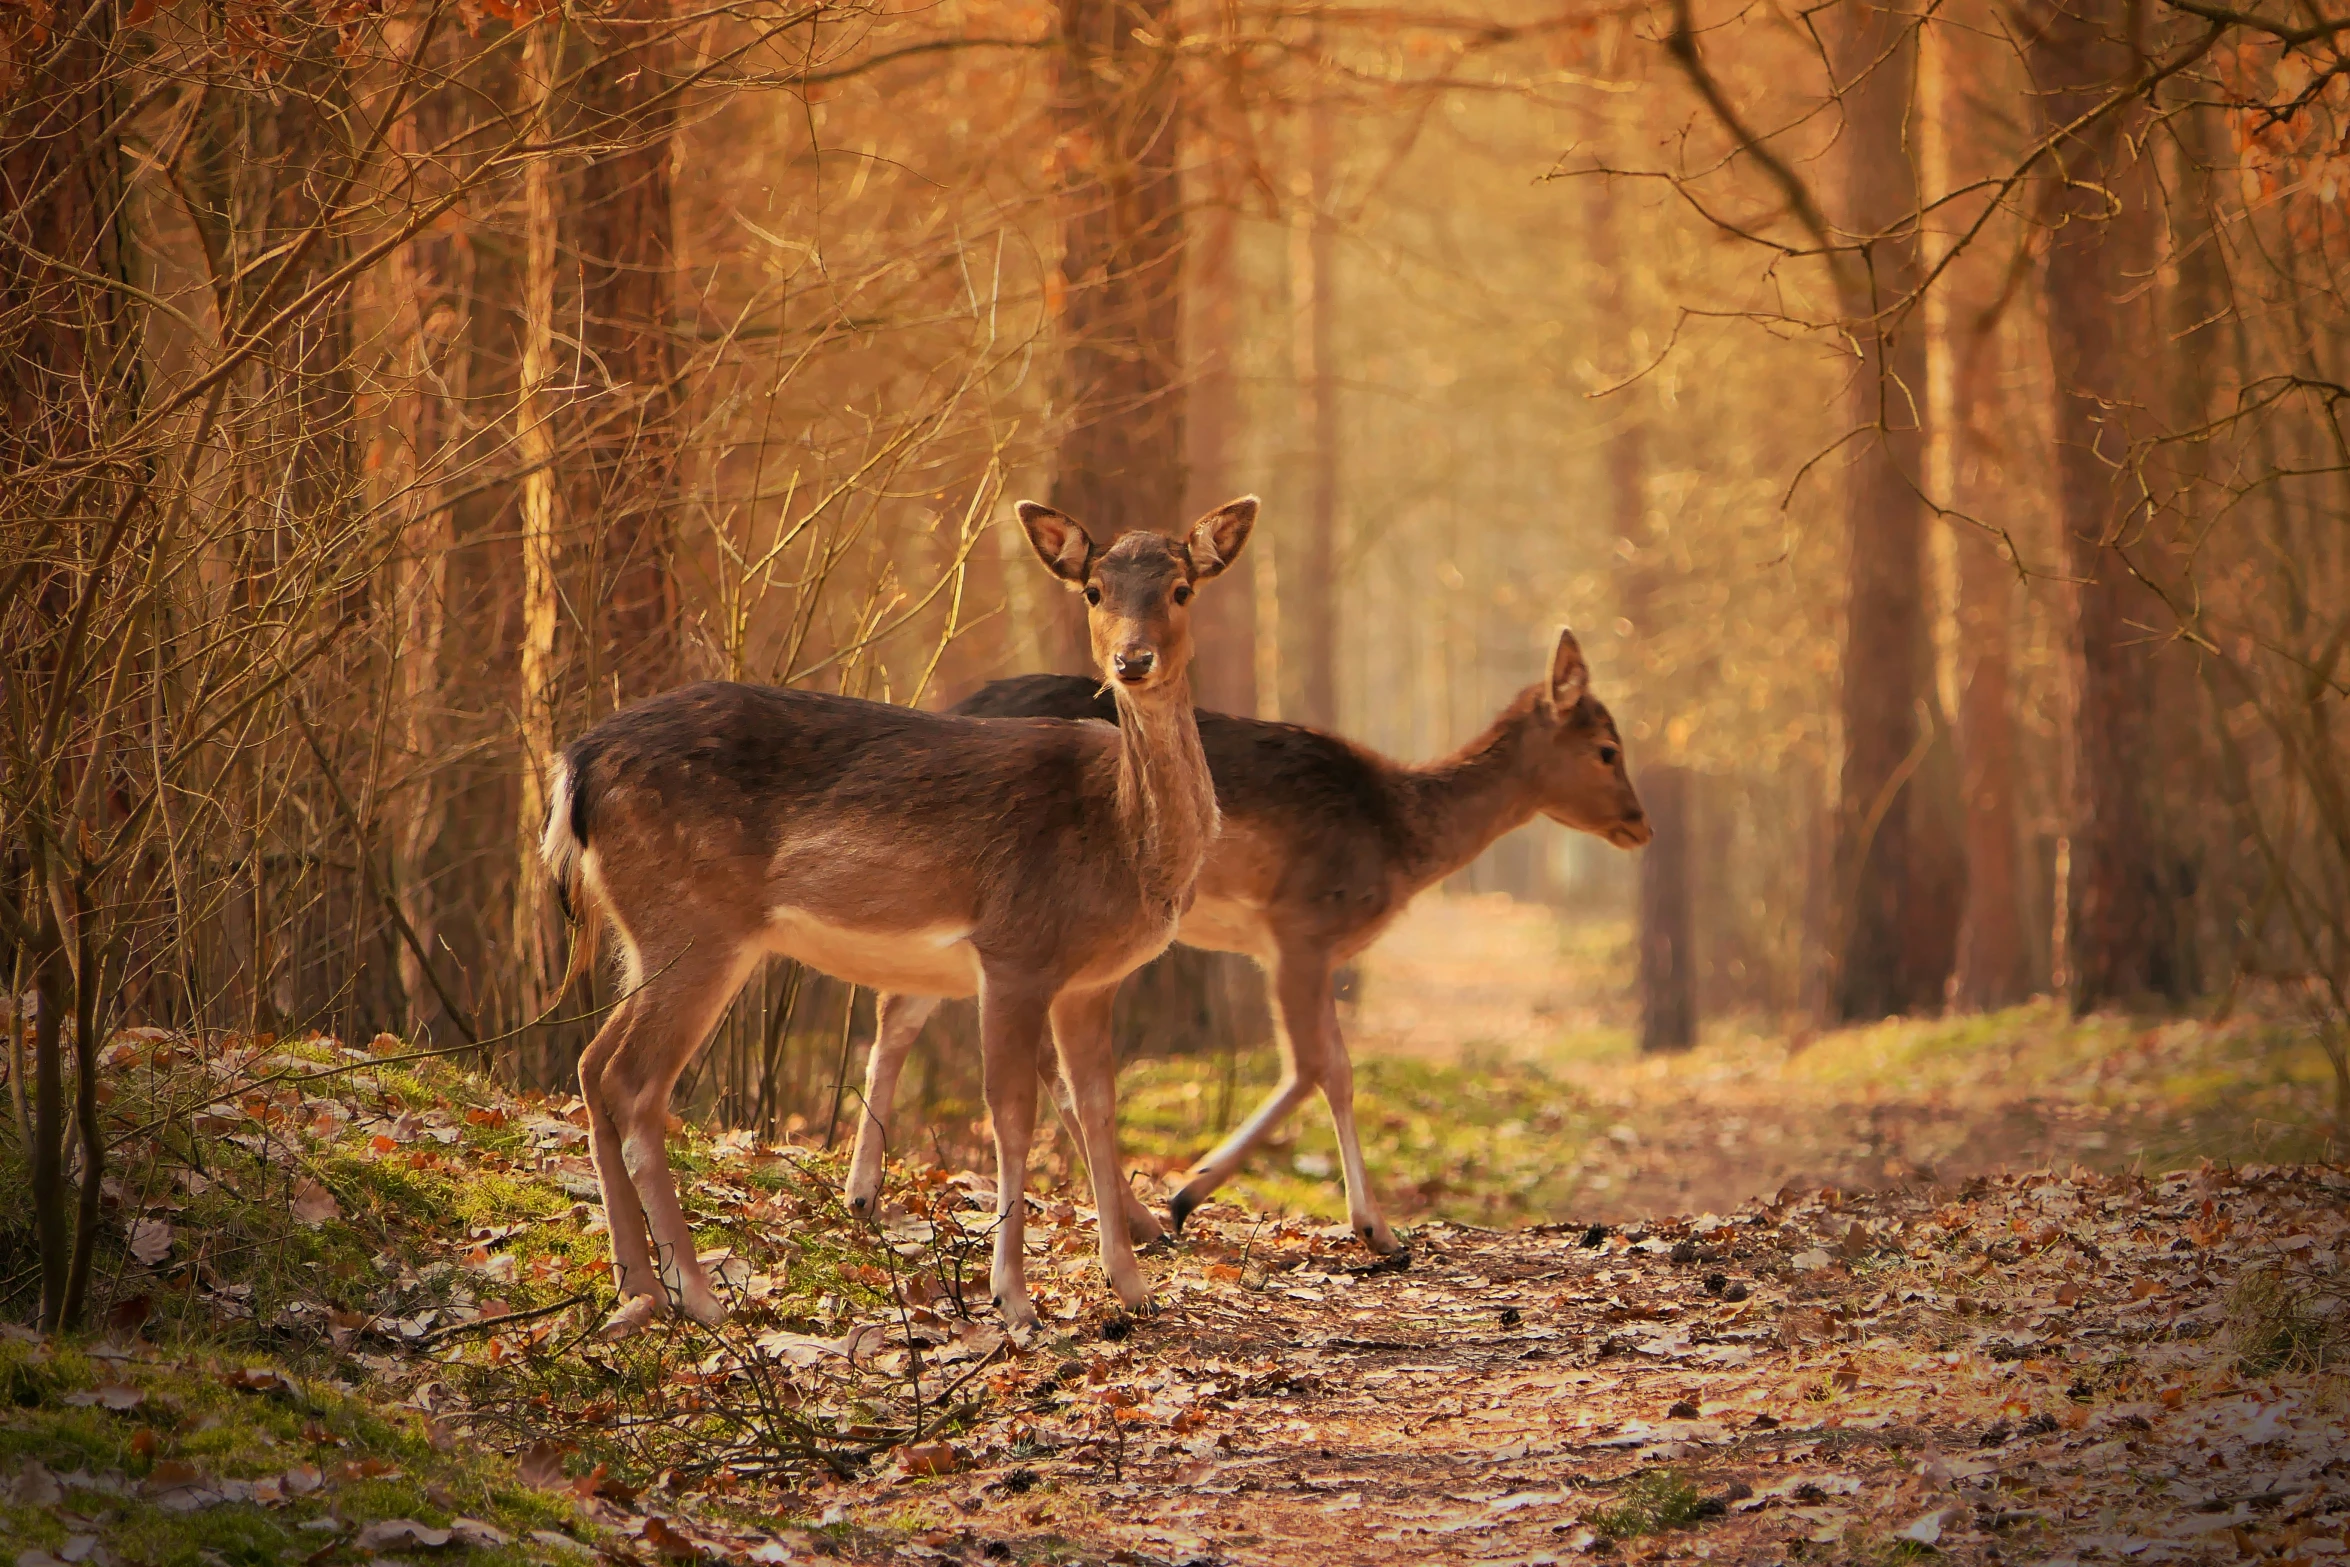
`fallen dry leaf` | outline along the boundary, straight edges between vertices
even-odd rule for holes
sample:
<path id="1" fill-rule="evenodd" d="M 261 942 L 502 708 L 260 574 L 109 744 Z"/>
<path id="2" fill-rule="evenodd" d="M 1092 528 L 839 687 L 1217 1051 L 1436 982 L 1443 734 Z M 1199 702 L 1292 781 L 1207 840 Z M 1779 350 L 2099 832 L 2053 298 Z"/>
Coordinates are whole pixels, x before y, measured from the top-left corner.
<path id="1" fill-rule="evenodd" d="M 568 1483 L 562 1465 L 563 1457 L 573 1449 L 569 1445 L 550 1439 L 541 1439 L 525 1448 L 516 1455 L 518 1478 L 525 1484 L 537 1489 L 563 1489 Z"/>
<path id="2" fill-rule="evenodd" d="M 79 1407 L 103 1407 L 114 1412 L 126 1412 L 137 1408 L 145 1401 L 146 1395 L 143 1390 L 125 1384 L 109 1383 L 95 1388 L 66 1395 L 63 1401 L 69 1405 Z"/>
<path id="3" fill-rule="evenodd" d="M 362 1550 L 379 1550 L 411 1545 L 435 1548 L 446 1545 L 453 1536 L 449 1528 L 427 1525 L 412 1519 L 396 1518 L 376 1521 L 363 1526 L 353 1543 Z"/>
<path id="4" fill-rule="evenodd" d="M 696 1560 L 702 1553 L 699 1546 L 660 1516 L 655 1515 L 646 1517 L 641 1539 L 666 1559 L 676 1561 Z"/>
<path id="5" fill-rule="evenodd" d="M 449 1525 L 452 1535 L 468 1546 L 477 1549 L 500 1549 L 512 1543 L 512 1537 L 504 1531 L 486 1522 L 468 1517 L 460 1516 L 452 1519 Z"/>
<path id="6" fill-rule="evenodd" d="M 292 1198 L 292 1213 L 299 1222 L 310 1228 L 317 1228 L 329 1221 L 342 1217 L 339 1203 L 325 1185 L 313 1177 L 307 1177 L 296 1185 Z"/>
<path id="7" fill-rule="evenodd" d="M 221 1380 L 224 1385 L 239 1391 L 279 1394 L 299 1398 L 299 1389 L 282 1371 L 268 1367 L 247 1367 L 223 1373 Z"/>
<path id="8" fill-rule="evenodd" d="M 14 1478 L 7 1493 L 10 1501 L 19 1506 L 42 1508 L 53 1507 L 62 1502 L 65 1493 L 52 1472 L 37 1460 L 28 1460 L 24 1467 Z"/>
<path id="9" fill-rule="evenodd" d="M 907 1474 L 917 1476 L 938 1476 L 952 1473 L 961 1467 L 960 1456 L 951 1444 L 944 1442 L 930 1442 L 910 1445 L 900 1450 L 900 1457 Z"/>
<path id="10" fill-rule="evenodd" d="M 174 1242 L 174 1229 L 168 1221 L 154 1218 L 141 1218 L 131 1221 L 126 1230 L 127 1244 L 132 1256 L 141 1263 L 150 1267 L 156 1266 L 169 1257 Z"/>

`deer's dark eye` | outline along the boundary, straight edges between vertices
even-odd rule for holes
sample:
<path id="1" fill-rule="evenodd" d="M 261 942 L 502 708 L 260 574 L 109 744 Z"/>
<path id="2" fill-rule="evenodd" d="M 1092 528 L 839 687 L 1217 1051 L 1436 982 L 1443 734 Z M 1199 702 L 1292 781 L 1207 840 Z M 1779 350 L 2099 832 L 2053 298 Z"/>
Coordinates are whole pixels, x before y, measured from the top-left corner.
<path id="1" fill-rule="evenodd" d="M 1611 745 L 1603 745 L 1599 750 L 1599 758 L 1603 765 L 1613 766 L 1617 763 L 1620 754 L 1617 748 Z"/>
<path id="2" fill-rule="evenodd" d="M 1084 589 L 1083 595 L 1088 606 L 1098 606 L 1101 601 L 1101 593 L 1098 587 L 1089 586 Z"/>
<path id="3" fill-rule="evenodd" d="M 1194 591 L 1187 585 L 1177 585 L 1173 590 L 1172 597 L 1174 603 L 1180 606 L 1189 602 Z"/>

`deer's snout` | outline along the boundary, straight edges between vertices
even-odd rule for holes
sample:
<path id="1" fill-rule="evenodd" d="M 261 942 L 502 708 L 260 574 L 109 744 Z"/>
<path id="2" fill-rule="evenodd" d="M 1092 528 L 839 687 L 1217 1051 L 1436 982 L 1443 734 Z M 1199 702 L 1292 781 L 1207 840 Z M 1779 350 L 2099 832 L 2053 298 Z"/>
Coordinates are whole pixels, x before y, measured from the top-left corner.
<path id="1" fill-rule="evenodd" d="M 1640 808 L 1635 807 L 1624 816 L 1607 836 L 1616 847 L 1627 849 L 1644 846 L 1654 838 L 1653 829 Z"/>
<path id="2" fill-rule="evenodd" d="M 1120 681 L 1129 684 L 1138 684 L 1148 679 L 1156 665 L 1156 652 L 1148 647 L 1116 652 L 1112 660 L 1114 673 Z"/>

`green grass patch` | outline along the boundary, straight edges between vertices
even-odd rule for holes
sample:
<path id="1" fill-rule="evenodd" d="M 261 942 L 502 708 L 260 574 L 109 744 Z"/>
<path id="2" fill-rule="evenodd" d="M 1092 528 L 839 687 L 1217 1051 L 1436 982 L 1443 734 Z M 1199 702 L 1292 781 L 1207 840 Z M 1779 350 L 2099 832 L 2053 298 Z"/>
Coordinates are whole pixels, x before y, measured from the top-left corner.
<path id="1" fill-rule="evenodd" d="M 2313 1374 L 2340 1370 L 2350 1357 L 2350 1279 L 2338 1266 L 2329 1274 L 2264 1267 L 2247 1274 L 2235 1284 L 2228 1301 L 2228 1320 L 2238 1372 L 2247 1376 L 2262 1377 L 2280 1373 Z"/>
<path id="2" fill-rule="evenodd" d="M 1386 1211 L 1398 1219 L 1433 1218 L 1497 1225 L 1548 1219 L 1571 1209 L 1580 1183 L 1576 1152 L 1604 1131 L 1605 1122 L 1580 1094 L 1538 1065 L 1499 1059 L 1457 1065 L 1373 1056 L 1355 1063 L 1356 1115 L 1365 1155 Z M 1176 1170 L 1205 1151 L 1274 1087 L 1280 1073 L 1278 1052 L 1262 1048 L 1226 1062 L 1212 1057 L 1139 1060 L 1124 1068 L 1120 1080 L 1121 1135 L 1139 1163 Z M 1336 1140 L 1319 1099 L 1302 1106 L 1256 1153 L 1231 1186 L 1240 1201 L 1336 1221 L 1346 1215 Z"/>
<path id="3" fill-rule="evenodd" d="M 568 1501 L 521 1486 L 503 1461 L 471 1447 L 436 1448 L 418 1417 L 373 1408 L 361 1396 L 323 1380 L 297 1379 L 248 1390 L 223 1380 L 260 1359 L 140 1346 L 108 1350 L 85 1342 L 1 1338 L 0 1474 L 21 1475 L 35 1462 L 53 1474 L 73 1519 L 50 1503 L 10 1501 L 11 1490 L 0 1487 L 0 1538 L 57 1552 L 74 1536 L 98 1534 L 119 1557 L 160 1567 L 253 1567 L 298 1561 L 373 1521 L 403 1517 L 439 1527 L 462 1515 L 493 1525 L 517 1543 L 473 1552 L 469 1561 L 518 1566 L 546 1553 L 527 1541 L 533 1531 L 577 1527 Z M 267 1500 L 209 1498 L 198 1507 L 175 1507 L 174 1482 L 209 1493 L 260 1482 Z"/>
<path id="4" fill-rule="evenodd" d="M 1617 1541 L 1689 1526 L 1705 1515 L 1700 1491 L 1687 1476 L 1673 1469 L 1653 1469 L 1642 1472 L 1626 1482 L 1617 1501 L 1587 1514 L 1585 1524 L 1602 1538 Z"/>

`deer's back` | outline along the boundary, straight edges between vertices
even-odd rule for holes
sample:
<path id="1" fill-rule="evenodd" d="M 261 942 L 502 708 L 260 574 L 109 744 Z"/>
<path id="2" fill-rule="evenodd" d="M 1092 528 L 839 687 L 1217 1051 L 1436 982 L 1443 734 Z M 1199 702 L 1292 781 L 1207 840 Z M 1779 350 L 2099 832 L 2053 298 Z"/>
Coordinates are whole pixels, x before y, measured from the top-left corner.
<path id="1" fill-rule="evenodd" d="M 663 918 L 688 912 L 748 930 L 891 930 L 986 945 L 999 939 L 1070 944 L 1063 919 L 1094 917 L 1138 896 L 1118 854 L 1101 852 L 1114 832 L 1115 737 L 1092 724 L 979 721 L 828 694 L 709 681 L 665 694 L 609 717 L 567 748 L 574 835 L 597 853 L 605 882 L 645 888 L 635 899 Z"/>

